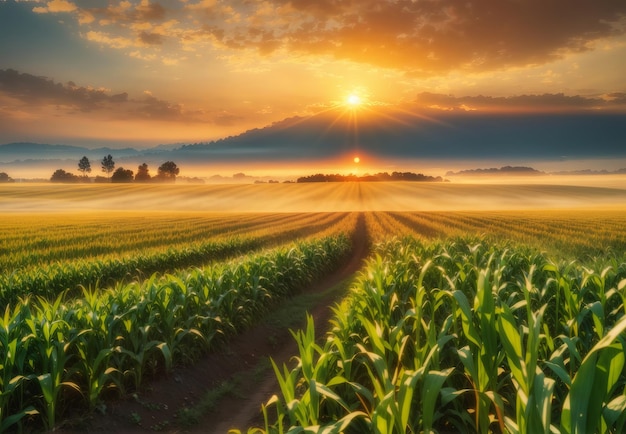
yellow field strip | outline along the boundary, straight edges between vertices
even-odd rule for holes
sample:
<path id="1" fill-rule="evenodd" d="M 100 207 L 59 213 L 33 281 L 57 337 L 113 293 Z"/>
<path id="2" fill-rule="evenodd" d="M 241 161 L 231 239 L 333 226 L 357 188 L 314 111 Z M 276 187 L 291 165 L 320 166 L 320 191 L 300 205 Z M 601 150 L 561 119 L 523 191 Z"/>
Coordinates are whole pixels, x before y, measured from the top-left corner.
<path id="1" fill-rule="evenodd" d="M 352 183 L 263 184 L 255 185 L 97 185 L 12 184 L 0 186 L 0 213 L 41 212 L 76 212 L 92 210 L 142 212 L 234 212 L 238 213 L 279 212 L 391 211 L 513 210 L 581 208 L 626 209 L 626 176 L 623 188 L 592 187 L 581 185 L 504 185 L 402 182 Z"/>

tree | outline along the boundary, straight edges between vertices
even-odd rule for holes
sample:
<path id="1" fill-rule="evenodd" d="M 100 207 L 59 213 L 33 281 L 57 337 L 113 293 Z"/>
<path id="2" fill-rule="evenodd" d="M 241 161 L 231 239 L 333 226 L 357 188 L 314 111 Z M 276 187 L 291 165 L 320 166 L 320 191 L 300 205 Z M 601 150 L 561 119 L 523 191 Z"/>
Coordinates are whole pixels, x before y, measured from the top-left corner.
<path id="1" fill-rule="evenodd" d="M 102 167 L 102 171 L 106 173 L 109 177 L 113 171 L 115 167 L 115 164 L 113 160 L 113 157 L 109 154 L 103 158 L 101 165 Z"/>
<path id="2" fill-rule="evenodd" d="M 151 176 L 149 173 L 148 165 L 145 163 L 141 164 L 143 165 L 138 166 L 138 170 L 135 176 L 135 181 L 138 182 L 148 182 L 151 180 Z"/>
<path id="3" fill-rule="evenodd" d="M 50 179 L 51 182 L 60 183 L 74 183 L 79 181 L 79 177 L 62 169 L 57 169 L 53 174 Z"/>
<path id="4" fill-rule="evenodd" d="M 0 172 L 0 183 L 5 183 L 14 182 L 14 181 L 8 174 L 4 172 Z"/>
<path id="5" fill-rule="evenodd" d="M 111 182 L 116 183 L 128 183 L 133 182 L 133 171 L 131 170 L 126 170 L 122 167 L 119 167 L 113 174 L 111 178 Z"/>
<path id="6" fill-rule="evenodd" d="M 87 178 L 87 174 L 92 172 L 91 171 L 91 165 L 89 159 L 85 156 L 83 156 L 79 162 L 78 164 L 78 168 L 81 173 L 82 173 L 84 178 Z"/>
<path id="7" fill-rule="evenodd" d="M 167 161 L 161 165 L 158 169 L 158 178 L 164 182 L 175 182 L 175 177 L 179 174 L 180 170 L 175 163 L 171 161 Z"/>

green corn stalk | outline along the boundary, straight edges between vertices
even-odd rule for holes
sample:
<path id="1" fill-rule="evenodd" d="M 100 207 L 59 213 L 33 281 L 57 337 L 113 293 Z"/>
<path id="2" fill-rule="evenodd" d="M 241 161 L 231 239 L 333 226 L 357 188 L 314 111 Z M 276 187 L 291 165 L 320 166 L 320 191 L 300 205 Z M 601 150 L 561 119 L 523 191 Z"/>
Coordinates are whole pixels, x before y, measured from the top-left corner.
<path id="1" fill-rule="evenodd" d="M 555 383 L 553 379 L 547 378 L 537 365 L 538 351 L 542 316 L 546 306 L 544 305 L 536 314 L 531 311 L 530 306 L 526 304 L 531 322 L 527 327 L 519 327 L 527 330 L 527 333 L 519 333 L 513 313 L 505 303 L 500 313 L 498 323 L 498 330 L 517 391 L 516 398 L 516 425 L 507 418 L 507 426 L 511 432 L 528 432 L 549 434 L 555 428 L 551 425 L 552 401 L 552 393 Z"/>
<path id="2" fill-rule="evenodd" d="M 130 362 L 130 369 L 122 368 L 117 368 L 121 371 L 127 372 L 133 377 L 135 391 L 139 390 L 143 379 L 144 371 L 148 362 L 157 350 L 162 355 L 165 365 L 166 370 L 170 369 L 172 361 L 172 357 L 171 352 L 167 344 L 150 338 L 151 324 L 139 326 L 133 323 L 133 319 L 127 318 L 122 321 L 126 329 L 126 333 L 120 346 L 116 347 L 115 351 L 127 356 L 127 358 Z"/>
<path id="3" fill-rule="evenodd" d="M 13 309 L 7 306 L 4 313 L 0 318 L 0 433 L 5 432 L 26 416 L 39 414 L 32 405 L 24 406 L 19 406 L 19 397 L 22 393 L 23 383 L 30 379 L 30 375 L 24 375 L 29 346 L 35 336 L 34 334 L 22 335 L 22 323 L 31 312 L 22 305 L 18 305 Z"/>
<path id="4" fill-rule="evenodd" d="M 623 398 L 623 394 L 613 399 L 614 389 L 620 384 L 624 387 L 623 373 L 625 361 L 625 343 L 623 334 L 626 330 L 626 317 L 622 317 L 608 333 L 598 342 L 586 356 L 571 383 L 570 391 L 564 402 L 561 423 L 561 432 L 565 434 L 574 434 L 592 432 L 607 432 L 615 427 L 609 425 L 609 421 L 615 423 L 621 416 L 615 417 L 615 414 L 622 414 L 626 409 L 626 402 Z M 618 381 L 621 376 L 622 380 Z"/>
<path id="5" fill-rule="evenodd" d="M 474 303 L 474 309 L 470 308 L 469 302 L 462 291 L 457 291 L 453 294 L 458 306 L 458 311 L 457 315 L 461 318 L 464 335 L 470 344 L 458 350 L 458 354 L 472 383 L 476 400 L 475 416 L 476 428 L 480 431 L 487 431 L 491 423 L 489 409 L 493 404 L 501 426 L 504 422 L 501 413 L 500 397 L 496 398 L 496 381 L 498 377 L 498 365 L 501 359 L 497 344 L 496 310 L 495 301 L 489 283 L 491 273 L 490 269 L 485 269 L 478 272 L 477 290 Z M 478 261 L 477 255 L 473 260 Z"/>
<path id="6" fill-rule="evenodd" d="M 51 321 L 44 319 L 37 325 L 36 334 L 37 338 L 35 344 L 38 350 L 38 366 L 42 369 L 43 373 L 35 377 L 42 393 L 45 412 L 45 424 L 48 429 L 53 429 L 56 424 L 57 407 L 61 391 L 66 388 L 72 389 L 81 395 L 80 386 L 72 381 L 63 381 L 67 374 L 68 356 L 68 350 L 72 344 L 69 338 L 69 325 L 61 320 Z"/>

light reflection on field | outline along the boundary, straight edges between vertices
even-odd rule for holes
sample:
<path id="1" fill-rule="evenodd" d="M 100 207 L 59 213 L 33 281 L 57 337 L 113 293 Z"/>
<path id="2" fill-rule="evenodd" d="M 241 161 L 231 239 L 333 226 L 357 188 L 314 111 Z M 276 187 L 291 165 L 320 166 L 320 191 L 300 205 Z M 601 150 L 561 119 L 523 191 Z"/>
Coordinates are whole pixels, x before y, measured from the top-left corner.
<path id="1" fill-rule="evenodd" d="M 626 188 L 593 187 L 569 185 L 421 183 L 407 182 L 373 183 L 357 183 L 258 184 L 242 185 L 89 185 L 19 184 L 0 185 L 0 212 L 50 212 L 102 210 L 135 211 L 266 212 L 365 211 L 411 211 L 486 210 L 585 208 L 626 208 Z"/>

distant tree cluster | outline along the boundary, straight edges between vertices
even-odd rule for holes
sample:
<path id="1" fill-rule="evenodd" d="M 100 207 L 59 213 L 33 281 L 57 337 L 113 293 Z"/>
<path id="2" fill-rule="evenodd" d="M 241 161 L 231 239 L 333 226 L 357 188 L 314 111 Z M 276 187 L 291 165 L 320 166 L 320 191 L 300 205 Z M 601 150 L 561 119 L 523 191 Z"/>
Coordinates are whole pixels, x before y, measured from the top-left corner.
<path id="1" fill-rule="evenodd" d="M 57 169 L 53 174 L 50 179 L 51 182 L 58 183 L 76 183 L 81 182 L 81 178 L 76 175 L 66 171 L 62 169 Z"/>
<path id="2" fill-rule="evenodd" d="M 129 183 L 135 182 L 139 183 L 156 182 L 174 183 L 176 178 L 179 174 L 180 170 L 174 162 L 168 161 L 162 164 L 159 168 L 156 176 L 150 176 L 149 168 L 146 163 L 139 165 L 136 174 L 131 170 L 121 167 L 115 168 L 115 163 L 112 156 L 109 154 L 102 159 L 101 164 L 101 171 L 106 174 L 106 177 L 100 176 L 96 176 L 94 182 Z M 78 169 L 82 175 L 81 177 L 61 169 L 56 170 L 50 178 L 50 182 L 65 183 L 89 182 L 88 174 L 91 173 L 91 163 L 85 155 L 80 160 L 78 164 Z M 0 182 L 2 182 L 1 173 L 0 175 Z"/>
<path id="3" fill-rule="evenodd" d="M 393 181 L 435 182 L 440 182 L 444 181 L 443 178 L 439 176 L 435 177 L 422 174 L 418 174 L 410 172 L 393 172 L 390 174 L 386 172 L 383 172 L 372 175 L 366 175 L 362 176 L 352 175 L 328 174 L 317 174 L 298 178 L 297 183 L 314 182 L 359 182 L 363 181 L 368 182 Z"/>
<path id="4" fill-rule="evenodd" d="M 448 171 L 445 176 L 479 175 L 545 175 L 545 173 L 537 170 L 531 167 L 519 166 L 505 166 L 498 168 L 478 169 L 474 169 L 462 170 L 458 172 Z"/>
<path id="5" fill-rule="evenodd" d="M 7 183 L 14 182 L 14 181 L 8 174 L 4 172 L 0 172 L 0 183 Z"/>

